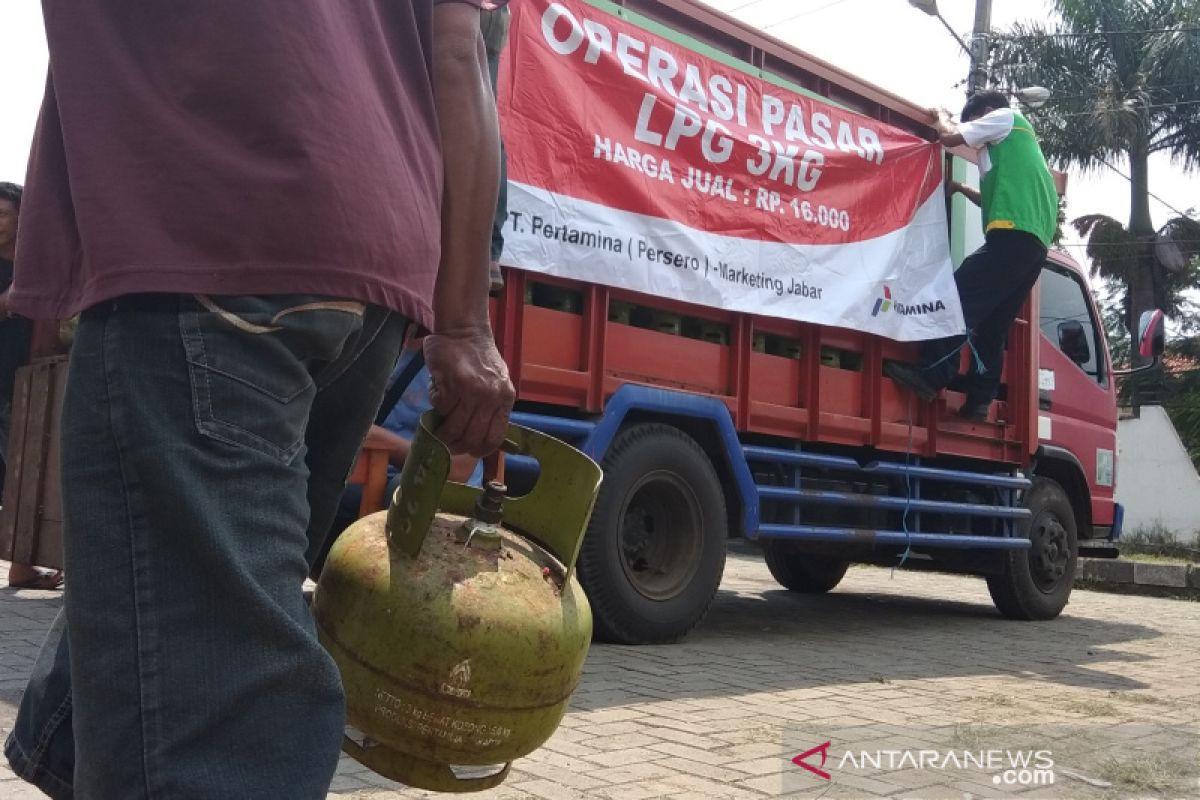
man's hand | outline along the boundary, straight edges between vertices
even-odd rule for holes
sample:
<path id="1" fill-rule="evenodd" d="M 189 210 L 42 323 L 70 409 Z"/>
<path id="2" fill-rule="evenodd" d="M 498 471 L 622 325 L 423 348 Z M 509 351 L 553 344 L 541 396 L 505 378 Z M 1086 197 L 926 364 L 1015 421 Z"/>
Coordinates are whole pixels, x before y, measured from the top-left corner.
<path id="1" fill-rule="evenodd" d="M 964 140 L 952 118 L 950 112 L 943 108 L 929 108 L 928 112 L 935 120 L 933 124 L 938 133 L 940 142 L 946 147 L 953 147 L 963 144 Z"/>
<path id="2" fill-rule="evenodd" d="M 12 316 L 11 315 L 9 304 L 10 288 L 3 291 L 0 295 L 0 319 L 6 319 Z"/>
<path id="3" fill-rule="evenodd" d="M 975 188 L 957 181 L 952 181 L 947 185 L 951 193 L 957 192 L 961 194 L 976 205 L 981 205 L 981 196 L 979 190 Z"/>
<path id="4" fill-rule="evenodd" d="M 433 409 L 443 418 L 436 434 L 455 453 L 465 452 L 476 457 L 483 457 L 497 450 L 503 441 L 515 394 L 506 366 L 495 346 L 491 330 L 486 325 L 481 328 L 444 331 L 425 337 L 423 347 L 427 367 L 431 376 L 430 399 Z"/>

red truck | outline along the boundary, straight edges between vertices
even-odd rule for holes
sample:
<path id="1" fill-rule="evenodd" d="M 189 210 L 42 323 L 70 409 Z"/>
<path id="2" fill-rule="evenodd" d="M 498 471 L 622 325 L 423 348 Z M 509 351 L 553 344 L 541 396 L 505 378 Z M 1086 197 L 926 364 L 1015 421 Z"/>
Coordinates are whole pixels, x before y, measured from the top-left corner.
<path id="1" fill-rule="evenodd" d="M 1112 367 L 1098 311 L 1080 267 L 1062 251 L 1052 251 L 1037 288 L 1009 333 L 1001 394 L 987 423 L 973 424 L 952 415 L 962 397 L 950 390 L 930 406 L 914 400 L 882 374 L 884 359 L 914 360 L 915 346 L 864 331 L 752 313 L 621 288 L 599 273 L 594 281 L 560 277 L 554 268 L 505 263 L 506 290 L 492 305 L 496 333 L 518 391 L 515 421 L 571 441 L 603 465 L 606 476 L 579 562 L 579 576 L 589 596 L 600 637 L 625 644 L 679 640 L 702 619 L 721 581 L 729 538 L 759 543 L 773 577 L 796 592 L 827 592 L 836 586 L 852 562 L 981 575 L 1002 615 L 1023 619 L 1052 619 L 1068 604 L 1078 555 L 1115 556 L 1122 511 L 1114 499 L 1117 412 Z M 542 1 L 519 13 L 540 14 L 546 38 L 561 55 L 571 44 L 571 28 L 550 32 L 570 12 L 596 49 L 625 47 L 627 72 L 658 58 L 629 36 L 598 28 L 628 23 L 666 40 L 934 142 L 925 110 L 692 0 L 594 0 L 572 7 Z M 960 261 L 979 225 L 958 199 L 947 205 L 952 252 Z M 506 478 L 517 489 L 536 477 L 536 466 L 510 457 Z M 562 238 L 567 228 L 542 223 L 542 236 Z M 947 155 L 947 165 L 961 175 L 970 166 Z M 513 85 L 501 83 L 502 111 Z M 600 100 L 583 93 L 580 106 Z"/>

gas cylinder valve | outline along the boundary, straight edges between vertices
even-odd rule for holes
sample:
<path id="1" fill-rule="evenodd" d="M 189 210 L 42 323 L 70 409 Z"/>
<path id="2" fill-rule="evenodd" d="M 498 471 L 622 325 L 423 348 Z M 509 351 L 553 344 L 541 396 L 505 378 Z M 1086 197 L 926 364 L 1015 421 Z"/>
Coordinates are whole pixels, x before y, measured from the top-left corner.
<path id="1" fill-rule="evenodd" d="M 503 503 L 506 498 L 507 487 L 503 484 L 490 480 L 476 500 L 472 517 L 464 521 L 456 535 L 457 540 L 466 546 L 488 551 L 499 551 L 502 542 L 498 527 L 502 521 L 503 513 Z"/>

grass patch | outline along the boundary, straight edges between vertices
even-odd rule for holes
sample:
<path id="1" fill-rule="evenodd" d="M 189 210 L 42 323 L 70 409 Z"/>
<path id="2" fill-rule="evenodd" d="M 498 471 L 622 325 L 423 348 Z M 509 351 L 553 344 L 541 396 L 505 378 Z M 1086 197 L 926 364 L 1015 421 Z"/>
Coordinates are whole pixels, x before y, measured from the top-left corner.
<path id="1" fill-rule="evenodd" d="M 1152 790 L 1161 791 L 1170 789 L 1177 778 L 1182 775 L 1178 766 L 1155 756 L 1140 756 L 1129 760 L 1107 759 L 1101 766 L 1101 776 L 1111 783 L 1140 790 Z"/>
<path id="2" fill-rule="evenodd" d="M 1128 691 L 1119 691 L 1113 690 L 1108 693 L 1109 697 L 1126 702 L 1140 704 L 1154 704 L 1158 705 L 1165 704 L 1166 701 L 1148 694 L 1141 694 Z"/>
<path id="3" fill-rule="evenodd" d="M 1144 552 L 1128 551 L 1124 548 L 1121 549 L 1121 559 L 1127 561 L 1133 561 L 1181 565 L 1196 564 L 1197 560 L 1189 557 L 1152 552 Z"/>
<path id="4" fill-rule="evenodd" d="M 980 726 L 971 724 L 961 725 L 955 724 L 950 740 L 950 748 L 967 751 L 977 751 L 983 749 L 985 744 L 984 732 Z"/>
<path id="5" fill-rule="evenodd" d="M 1200 601 L 1200 590 L 1170 587 L 1145 586 L 1136 584 L 1117 584 L 1082 578 L 1076 578 L 1074 585 L 1075 590 L 1092 591 L 1116 594 L 1157 597 L 1167 599 L 1197 602 Z"/>
<path id="6" fill-rule="evenodd" d="M 1178 535 L 1159 523 L 1153 525 L 1140 527 L 1122 536 L 1118 544 L 1122 558 L 1156 556 L 1173 559 L 1182 559 L 1182 563 L 1200 563 L 1200 530 L 1192 532 L 1190 537 Z"/>
<path id="7" fill-rule="evenodd" d="M 1066 711 L 1085 715 L 1090 718 L 1099 717 L 1120 717 L 1120 712 L 1115 705 L 1102 701 L 1090 699 L 1068 699 L 1055 703 L 1062 709 Z"/>

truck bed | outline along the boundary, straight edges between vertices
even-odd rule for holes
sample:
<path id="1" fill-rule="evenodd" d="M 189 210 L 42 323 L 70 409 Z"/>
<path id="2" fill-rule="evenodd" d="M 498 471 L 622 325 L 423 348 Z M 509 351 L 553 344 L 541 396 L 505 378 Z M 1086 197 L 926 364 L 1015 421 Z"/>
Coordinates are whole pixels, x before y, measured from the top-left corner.
<path id="1" fill-rule="evenodd" d="M 622 385 L 631 383 L 697 393 L 719 399 L 728 409 L 738 433 L 876 449 L 928 457 L 951 456 L 1022 466 L 1027 465 L 1036 430 L 1030 378 L 1032 300 L 1028 303 L 1011 331 L 1001 394 L 989 423 L 970 423 L 953 416 L 962 395 L 947 391 L 932 405 L 911 397 L 882 374 L 884 359 L 913 360 L 917 346 L 844 329 L 725 311 L 507 268 L 505 293 L 493 301 L 493 317 L 502 353 L 509 364 L 520 402 L 557 407 L 556 413 L 583 416 L 602 414 L 606 402 Z"/>

